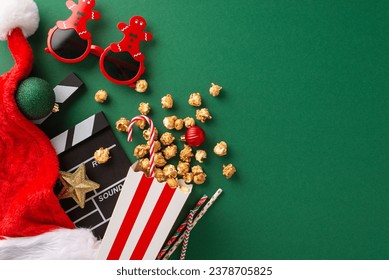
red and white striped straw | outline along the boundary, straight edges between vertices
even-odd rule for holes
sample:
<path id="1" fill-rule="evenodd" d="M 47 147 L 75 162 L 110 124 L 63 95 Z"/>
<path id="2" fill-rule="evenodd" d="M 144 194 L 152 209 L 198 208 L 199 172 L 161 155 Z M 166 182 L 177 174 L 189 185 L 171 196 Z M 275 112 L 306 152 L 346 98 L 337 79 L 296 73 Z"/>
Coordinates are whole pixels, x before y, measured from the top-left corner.
<path id="1" fill-rule="evenodd" d="M 196 215 L 198 211 L 205 202 L 207 200 L 208 196 L 204 194 L 196 204 L 195 206 L 189 213 L 186 217 L 184 221 L 180 224 L 176 231 L 164 246 L 163 246 L 156 259 L 158 260 L 162 259 L 164 255 L 170 248 L 174 243 L 176 240 L 184 231 L 187 226 L 187 225 L 191 214 L 192 212 L 194 217 Z"/>
<path id="2" fill-rule="evenodd" d="M 148 122 L 150 131 L 150 177 L 154 177 L 154 166 L 155 168 L 154 159 L 154 153 L 155 135 L 155 131 L 154 126 L 152 121 L 149 117 L 142 115 L 141 115 L 134 117 L 130 122 L 130 124 L 128 128 L 128 139 L 127 137 L 128 142 L 132 142 L 132 135 L 133 127 L 136 122 L 140 120 L 145 120 Z"/>
<path id="3" fill-rule="evenodd" d="M 222 193 L 222 189 L 219 188 L 216 192 L 210 199 L 193 221 L 192 228 L 193 229 L 198 222 L 205 214 L 208 210 L 213 204 L 220 195 Z M 169 259 L 170 257 L 178 247 L 183 241 L 185 236 L 182 234 L 169 250 L 163 257 L 162 259 L 165 260 Z"/>

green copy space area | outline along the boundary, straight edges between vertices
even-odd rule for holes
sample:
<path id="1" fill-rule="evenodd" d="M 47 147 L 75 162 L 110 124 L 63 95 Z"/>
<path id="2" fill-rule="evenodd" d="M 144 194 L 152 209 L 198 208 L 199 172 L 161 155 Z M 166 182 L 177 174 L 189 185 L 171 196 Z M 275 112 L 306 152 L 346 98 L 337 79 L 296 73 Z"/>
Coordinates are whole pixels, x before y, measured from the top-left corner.
<path id="1" fill-rule="evenodd" d="M 150 83 L 147 93 L 138 93 L 128 87 L 111 83 L 100 73 L 98 57 L 91 55 L 78 64 L 63 64 L 44 52 L 48 31 L 57 21 L 66 19 L 70 14 L 63 1 L 36 0 L 41 16 L 39 29 L 29 40 L 34 51 L 35 59 L 32 75 L 45 79 L 54 86 L 70 72 L 76 73 L 86 85 L 41 127 L 51 137 L 71 127 L 93 114 L 103 110 L 128 157 L 134 162 L 133 148 L 143 142 L 140 131 L 135 132 L 133 144 L 126 141 L 126 135 L 115 130 L 115 122 L 121 117 L 131 118 L 139 114 L 139 102 L 148 102 L 151 107 L 150 116 L 161 133 L 168 130 L 161 124 L 164 117 L 174 115 L 180 117 L 195 116 L 196 108 L 188 104 L 189 95 L 194 92 L 202 93 L 204 107 L 208 108 L 214 118 L 201 125 L 208 136 L 202 148 L 209 153 L 202 166 L 207 175 L 206 184 L 195 186 L 184 212 L 188 210 L 204 193 L 210 196 L 220 187 L 224 192 L 192 231 L 186 259 L 389 259 L 389 128 L 388 124 L 389 114 L 389 1 L 260 0 L 160 1 L 122 0 L 108 1 L 98 0 L 95 9 L 101 13 L 101 20 L 88 22 L 88 30 L 92 33 L 93 43 L 104 48 L 123 38 L 116 26 L 120 21 L 127 22 L 132 15 L 142 15 L 147 21 L 146 31 L 153 33 L 153 41 L 141 43 L 141 49 L 145 56 L 146 73 L 142 76 Z M 1 74 L 14 64 L 5 43 L 0 44 Z M 228 156 L 218 158 L 212 151 L 216 143 L 221 141 L 228 143 Z M 238 172 L 228 181 L 222 174 L 222 165 L 233 163 Z M 94 93 L 102 88 L 109 93 L 108 102 L 101 104 L 94 101 Z M 162 109 L 160 100 L 169 92 L 175 101 L 173 109 Z M 208 91 L 212 82 L 224 87 L 218 97 L 211 96 Z M 177 251 L 173 259 L 180 257 Z"/>

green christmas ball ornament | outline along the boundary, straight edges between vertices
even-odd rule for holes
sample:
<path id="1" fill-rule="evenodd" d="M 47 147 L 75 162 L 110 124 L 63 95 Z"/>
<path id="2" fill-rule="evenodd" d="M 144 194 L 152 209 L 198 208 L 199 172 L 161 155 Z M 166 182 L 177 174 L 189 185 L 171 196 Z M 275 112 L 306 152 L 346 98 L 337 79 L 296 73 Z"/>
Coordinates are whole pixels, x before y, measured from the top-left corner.
<path id="1" fill-rule="evenodd" d="M 35 77 L 31 77 L 22 81 L 19 86 L 16 92 L 15 96 L 16 102 L 20 110 L 27 118 L 31 120 L 35 120 L 40 119 L 48 115 L 52 111 L 55 106 L 55 94 L 52 88 L 48 82 L 42 79 Z"/>

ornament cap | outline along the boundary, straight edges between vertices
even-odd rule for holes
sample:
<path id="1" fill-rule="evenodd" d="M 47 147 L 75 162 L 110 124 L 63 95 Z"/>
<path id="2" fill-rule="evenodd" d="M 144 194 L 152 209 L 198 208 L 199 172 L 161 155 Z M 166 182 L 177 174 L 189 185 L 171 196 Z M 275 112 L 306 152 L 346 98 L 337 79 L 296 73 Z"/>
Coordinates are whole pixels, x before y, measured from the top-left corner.
<path id="1" fill-rule="evenodd" d="M 55 113 L 59 112 L 59 104 L 58 103 L 54 103 L 54 105 L 52 109 L 52 112 Z"/>

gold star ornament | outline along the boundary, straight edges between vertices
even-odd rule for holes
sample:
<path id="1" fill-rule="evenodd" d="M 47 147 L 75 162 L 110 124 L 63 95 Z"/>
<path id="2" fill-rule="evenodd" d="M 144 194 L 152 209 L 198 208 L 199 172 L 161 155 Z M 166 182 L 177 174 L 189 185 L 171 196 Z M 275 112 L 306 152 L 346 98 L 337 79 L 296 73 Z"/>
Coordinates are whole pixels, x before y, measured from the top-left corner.
<path id="1" fill-rule="evenodd" d="M 101 186 L 99 184 L 93 181 L 89 180 L 86 174 L 86 170 L 84 162 L 82 163 L 77 170 L 73 173 L 65 172 L 60 170 L 60 174 L 59 178 L 63 186 L 63 187 L 58 195 L 58 199 L 73 198 L 78 205 L 83 209 L 85 205 L 85 198 L 87 193 L 97 189 Z"/>

